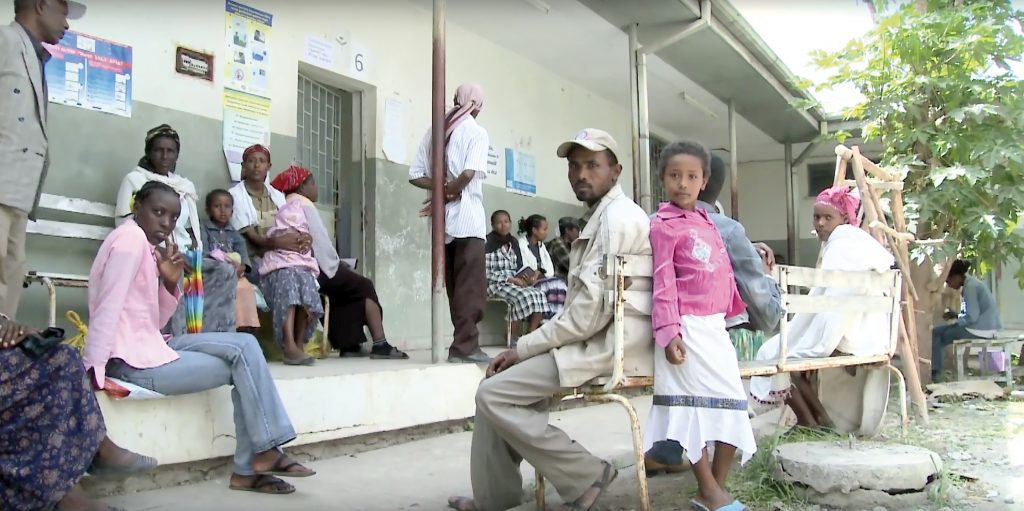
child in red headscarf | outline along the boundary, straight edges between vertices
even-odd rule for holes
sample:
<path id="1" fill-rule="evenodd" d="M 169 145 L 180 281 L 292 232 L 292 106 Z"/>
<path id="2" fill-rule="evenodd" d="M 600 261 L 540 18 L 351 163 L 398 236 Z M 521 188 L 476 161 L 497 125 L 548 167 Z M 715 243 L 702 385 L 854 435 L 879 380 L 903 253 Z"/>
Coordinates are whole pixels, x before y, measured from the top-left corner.
<path id="1" fill-rule="evenodd" d="M 317 261 L 311 252 L 301 253 L 283 249 L 274 249 L 265 253 L 258 270 L 267 300 L 272 312 L 275 336 L 284 353 L 286 365 L 312 365 L 315 359 L 305 355 L 304 346 L 313 333 L 316 319 L 323 317 L 323 307 L 319 296 L 317 280 L 320 271 Z M 293 165 L 274 178 L 270 185 L 286 195 L 286 202 L 278 211 L 274 226 L 267 231 L 267 236 L 272 237 L 287 232 L 310 233 L 310 226 L 304 211 L 305 206 L 311 206 L 317 199 L 317 188 L 311 173 L 306 169 Z"/>

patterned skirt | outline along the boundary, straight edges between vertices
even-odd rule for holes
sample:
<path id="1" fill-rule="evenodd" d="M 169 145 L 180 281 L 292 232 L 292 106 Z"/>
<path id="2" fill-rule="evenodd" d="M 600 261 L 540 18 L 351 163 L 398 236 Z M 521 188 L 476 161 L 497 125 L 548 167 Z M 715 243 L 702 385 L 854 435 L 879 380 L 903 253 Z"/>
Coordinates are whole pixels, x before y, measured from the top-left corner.
<path id="1" fill-rule="evenodd" d="M 289 310 L 293 306 L 304 308 L 307 313 L 317 318 L 322 318 L 324 312 L 317 285 L 317 280 L 310 271 L 304 269 L 288 268 L 283 268 L 262 276 L 261 281 L 262 290 L 271 310 L 275 339 L 279 346 L 283 346 L 284 338 L 284 328 Z M 315 329 L 315 321 L 310 321 L 307 328 L 303 341 L 309 340 L 312 336 Z"/>
<path id="2" fill-rule="evenodd" d="M 736 352 L 737 357 L 739 361 L 754 361 L 758 350 L 765 341 L 765 335 L 762 331 L 749 330 L 741 328 L 736 328 L 728 331 L 730 339 Z"/>
<path id="3" fill-rule="evenodd" d="M 0 350 L 0 504 L 4 510 L 35 510 L 48 508 L 63 498 L 85 473 L 106 434 L 101 411 L 87 381 L 82 360 L 74 347 L 61 344 L 34 360 L 19 349 Z"/>
<path id="4" fill-rule="evenodd" d="M 521 321 L 526 319 L 534 313 L 544 314 L 548 309 L 544 293 L 535 287 L 519 287 L 513 284 L 505 282 L 506 283 L 492 283 L 487 290 L 489 297 L 503 300 L 508 304 L 513 321 Z"/>

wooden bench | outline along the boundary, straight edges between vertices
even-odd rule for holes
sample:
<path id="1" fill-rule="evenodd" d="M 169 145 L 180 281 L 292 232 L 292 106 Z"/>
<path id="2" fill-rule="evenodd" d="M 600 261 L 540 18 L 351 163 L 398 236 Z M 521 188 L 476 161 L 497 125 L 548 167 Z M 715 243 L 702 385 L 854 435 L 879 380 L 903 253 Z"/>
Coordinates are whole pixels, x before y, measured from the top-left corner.
<path id="1" fill-rule="evenodd" d="M 774 274 L 784 292 L 783 297 L 784 314 L 780 324 L 781 349 L 778 360 L 744 362 L 740 364 L 741 377 L 771 376 L 776 374 L 855 366 L 884 367 L 896 375 L 899 382 L 901 422 L 904 434 L 908 426 L 906 386 L 903 374 L 890 363 L 897 346 L 902 285 L 900 271 L 893 270 L 882 273 L 827 271 L 810 268 L 777 266 Z M 650 511 L 650 506 L 639 417 L 629 400 L 619 392 L 629 389 L 645 389 L 653 386 L 653 377 L 625 377 L 624 321 L 626 297 L 632 293 L 650 293 L 650 281 L 653 275 L 653 263 L 650 256 L 614 255 L 607 257 L 600 272 L 606 283 L 607 300 L 614 306 L 612 329 L 615 341 L 613 351 L 613 367 L 611 376 L 597 378 L 585 385 L 568 391 L 562 399 L 581 399 L 587 402 L 617 403 L 624 407 L 629 417 L 637 474 L 640 511 Z M 858 312 L 891 314 L 887 352 L 873 356 L 843 356 L 812 359 L 791 359 L 787 357 L 789 314 L 819 312 Z M 859 294 L 841 297 L 810 296 L 786 293 L 790 287 L 829 287 L 859 290 Z M 545 509 L 545 488 L 543 474 L 537 472 L 535 493 L 538 511 Z"/>
<path id="2" fill-rule="evenodd" d="M 956 360 L 957 381 L 965 380 L 965 360 L 972 349 L 981 348 L 980 374 L 982 379 L 986 377 L 988 359 L 987 355 L 991 351 L 1001 351 L 1004 355 L 1006 363 L 1004 374 L 995 378 L 996 382 L 1002 380 L 1006 385 L 1007 389 L 1013 390 L 1014 386 L 1012 355 L 1012 349 L 1019 343 L 1024 340 L 1024 334 L 1016 334 L 1004 332 L 998 332 L 994 338 L 976 339 L 958 339 L 953 342 Z"/>
<path id="3" fill-rule="evenodd" d="M 70 239 L 81 239 L 101 241 L 114 229 L 108 226 L 46 220 L 37 220 L 28 222 L 27 233 L 38 235 Z M 82 199 L 54 195 L 43 193 L 40 198 L 39 209 L 72 213 L 108 220 L 107 224 L 112 226 L 114 217 L 114 206 Z M 33 283 L 39 283 L 47 288 L 49 296 L 49 326 L 56 326 L 56 287 L 88 288 L 88 275 L 80 275 L 44 272 L 37 270 L 31 270 L 27 272 L 24 284 L 26 288 Z"/>

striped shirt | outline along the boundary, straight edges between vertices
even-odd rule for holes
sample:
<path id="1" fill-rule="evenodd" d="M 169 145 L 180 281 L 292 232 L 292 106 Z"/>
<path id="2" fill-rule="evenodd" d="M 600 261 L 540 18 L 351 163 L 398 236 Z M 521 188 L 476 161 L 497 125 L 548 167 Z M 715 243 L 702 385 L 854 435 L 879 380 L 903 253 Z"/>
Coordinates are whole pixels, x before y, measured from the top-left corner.
<path id="1" fill-rule="evenodd" d="M 483 182 L 486 178 L 489 138 L 485 129 L 479 125 L 473 117 L 467 116 L 454 130 L 448 143 L 446 154 L 447 182 L 454 180 L 467 169 L 475 170 L 475 176 L 462 192 L 460 200 L 448 203 L 445 207 L 445 220 L 446 244 L 457 238 L 478 238 L 482 240 L 486 238 L 487 224 L 486 215 L 483 204 Z M 429 129 L 421 141 L 415 160 L 408 171 L 411 180 L 430 176 L 430 155 L 431 133 Z"/>

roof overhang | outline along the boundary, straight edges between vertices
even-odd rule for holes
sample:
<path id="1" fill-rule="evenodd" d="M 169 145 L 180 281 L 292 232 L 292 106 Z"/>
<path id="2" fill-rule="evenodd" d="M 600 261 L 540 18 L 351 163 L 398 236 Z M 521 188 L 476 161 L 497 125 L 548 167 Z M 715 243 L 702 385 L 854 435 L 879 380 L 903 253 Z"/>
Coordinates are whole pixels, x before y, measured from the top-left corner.
<path id="1" fill-rule="evenodd" d="M 813 140 L 821 134 L 825 117 L 818 109 L 800 110 L 791 105 L 794 100 L 811 99 L 809 93 L 797 85 L 798 80 L 747 23 L 731 4 L 723 0 L 580 0 L 583 4 L 613 24 L 627 31 L 629 26 L 637 24 L 640 50 L 658 57 L 724 103 L 734 102 L 736 112 L 777 142 L 799 143 Z"/>

